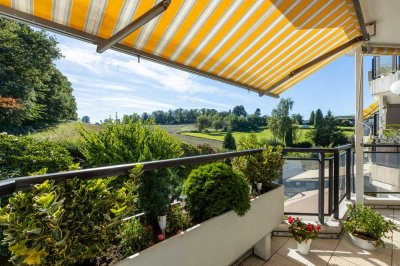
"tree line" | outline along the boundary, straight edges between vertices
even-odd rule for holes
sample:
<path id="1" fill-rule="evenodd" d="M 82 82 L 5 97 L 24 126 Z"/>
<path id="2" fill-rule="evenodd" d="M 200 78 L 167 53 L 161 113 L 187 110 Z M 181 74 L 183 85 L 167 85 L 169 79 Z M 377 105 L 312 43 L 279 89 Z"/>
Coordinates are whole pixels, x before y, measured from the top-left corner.
<path id="1" fill-rule="evenodd" d="M 140 115 L 136 113 L 129 115 L 123 115 L 122 119 L 116 118 L 114 119 L 119 120 L 123 123 L 132 119 L 145 121 L 152 120 L 157 124 L 162 125 L 194 124 L 195 124 L 199 131 L 204 131 L 208 129 L 213 129 L 226 132 L 229 129 L 233 131 L 250 131 L 259 129 L 260 127 L 267 126 L 267 115 L 262 115 L 261 111 L 258 107 L 253 114 L 249 114 L 243 105 L 239 105 L 234 107 L 232 110 L 224 111 L 218 111 L 215 109 L 201 108 L 203 109 L 180 109 L 164 111 L 160 110 L 149 113 L 145 112 Z M 82 118 L 82 122 L 90 123 L 90 117 L 85 116 Z M 107 123 L 110 119 L 105 119 L 103 122 Z"/>

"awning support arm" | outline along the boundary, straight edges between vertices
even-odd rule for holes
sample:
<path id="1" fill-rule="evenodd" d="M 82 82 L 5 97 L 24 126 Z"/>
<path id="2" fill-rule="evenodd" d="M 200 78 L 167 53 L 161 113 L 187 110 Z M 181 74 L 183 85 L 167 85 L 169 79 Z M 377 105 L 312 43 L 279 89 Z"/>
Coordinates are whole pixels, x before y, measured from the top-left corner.
<path id="1" fill-rule="evenodd" d="M 356 14 L 360 27 L 362 33 L 364 37 L 365 45 L 368 53 L 371 53 L 371 47 L 369 43 L 370 37 L 368 32 L 367 29 L 362 12 L 361 6 L 359 0 L 353 0 L 353 4 Z"/>
<path id="2" fill-rule="evenodd" d="M 355 44 L 360 42 L 364 40 L 364 36 L 359 36 L 347 42 L 328 52 L 303 65 L 289 73 L 288 75 L 277 82 L 267 89 L 266 92 L 269 92 L 286 82 L 292 78 L 308 69 L 330 57 L 350 47 Z"/>
<path id="3" fill-rule="evenodd" d="M 97 53 L 101 53 L 112 47 L 114 45 L 122 40 L 133 32 L 145 25 L 147 23 L 161 14 L 169 7 L 171 0 L 163 0 L 138 18 L 133 21 L 108 39 L 101 43 L 97 47 Z"/>

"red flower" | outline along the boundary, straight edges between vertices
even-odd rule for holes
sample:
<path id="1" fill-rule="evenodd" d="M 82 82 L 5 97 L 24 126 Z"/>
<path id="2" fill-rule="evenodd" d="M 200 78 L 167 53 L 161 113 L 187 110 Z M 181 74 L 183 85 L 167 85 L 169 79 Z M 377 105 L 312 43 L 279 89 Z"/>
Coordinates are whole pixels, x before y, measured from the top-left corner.
<path id="1" fill-rule="evenodd" d="M 163 235 L 164 234 L 160 234 L 157 236 L 159 241 L 161 241 L 165 239 Z"/>
<path id="2" fill-rule="evenodd" d="M 318 232 L 320 231 L 321 227 L 320 225 L 317 225 L 316 228 Z"/>
<path id="3" fill-rule="evenodd" d="M 313 230 L 313 225 L 312 224 L 308 224 L 307 226 L 307 230 L 310 232 L 314 231 Z"/>
<path id="4" fill-rule="evenodd" d="M 293 217 L 289 216 L 288 219 L 289 224 L 292 224 L 293 223 L 295 219 Z"/>

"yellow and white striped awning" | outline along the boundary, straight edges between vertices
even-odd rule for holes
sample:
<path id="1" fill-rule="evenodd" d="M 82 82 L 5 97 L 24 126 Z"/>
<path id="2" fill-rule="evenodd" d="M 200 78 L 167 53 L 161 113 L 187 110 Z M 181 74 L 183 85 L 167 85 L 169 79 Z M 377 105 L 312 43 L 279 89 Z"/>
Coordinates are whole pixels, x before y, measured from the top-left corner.
<path id="1" fill-rule="evenodd" d="M 375 102 L 371 104 L 366 108 L 363 111 L 363 119 L 366 120 L 368 119 L 377 112 L 379 111 L 379 104 L 377 100 L 376 102 Z"/>
<path id="2" fill-rule="evenodd" d="M 211 0 L 171 0 L 169 7 L 160 15 L 129 35 L 113 48 L 165 64 L 265 94 L 276 96 L 348 51 L 356 43 L 360 41 L 362 36 L 353 5 L 352 0 Z M 161 0 L 4 0 L 0 0 L 0 14 L 90 41 L 96 43 L 100 43 L 109 38 L 157 4 Z"/>
<path id="3" fill-rule="evenodd" d="M 371 54 L 376 55 L 400 55 L 400 48 L 393 48 L 377 47 L 373 47 L 371 51 Z"/>

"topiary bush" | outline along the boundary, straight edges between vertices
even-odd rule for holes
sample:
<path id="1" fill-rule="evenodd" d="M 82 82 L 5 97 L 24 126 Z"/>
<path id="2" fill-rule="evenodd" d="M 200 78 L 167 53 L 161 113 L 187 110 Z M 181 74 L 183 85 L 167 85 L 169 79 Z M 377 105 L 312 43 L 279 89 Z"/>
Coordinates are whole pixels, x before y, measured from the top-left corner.
<path id="1" fill-rule="evenodd" d="M 127 199 L 132 200 L 132 196 L 127 193 L 126 183 L 120 188 L 114 188 L 110 185 L 114 178 L 83 181 L 75 178 L 56 185 L 51 181 L 46 181 L 39 185 L 35 185 L 31 191 L 15 193 L 10 199 L 8 205 L 0 210 L 1 216 L 1 222 L 7 225 L 4 242 L 8 244 L 12 254 L 11 261 L 18 265 L 24 264 L 31 265 L 43 264 L 48 265 L 68 265 L 78 263 L 84 263 L 94 260 L 117 242 L 117 237 L 123 217 L 135 209 L 133 201 L 128 203 Z"/>
<path id="2" fill-rule="evenodd" d="M 239 216 L 243 216 L 250 207 L 249 192 L 249 188 L 246 182 L 241 176 L 237 174 L 227 165 L 223 163 L 213 163 L 207 165 L 201 166 L 191 172 L 187 180 L 185 181 L 183 193 L 187 195 L 187 207 L 194 221 L 199 222 L 206 220 L 224 213 L 233 209 Z"/>

